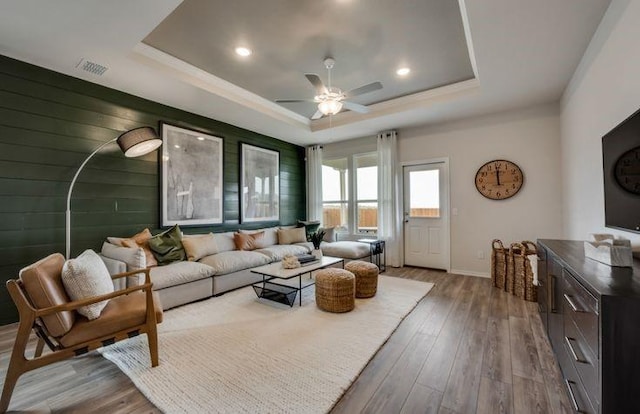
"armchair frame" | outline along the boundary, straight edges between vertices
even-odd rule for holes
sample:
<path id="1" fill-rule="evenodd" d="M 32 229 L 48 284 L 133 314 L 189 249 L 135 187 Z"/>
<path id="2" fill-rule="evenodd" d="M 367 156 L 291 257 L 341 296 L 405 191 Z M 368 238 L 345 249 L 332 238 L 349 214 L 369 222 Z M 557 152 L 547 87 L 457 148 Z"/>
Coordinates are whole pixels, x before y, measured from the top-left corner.
<path id="1" fill-rule="evenodd" d="M 159 364 L 157 329 L 157 323 L 150 277 L 149 268 L 112 275 L 112 279 L 116 279 L 142 273 L 146 274 L 144 284 L 119 290 L 111 293 L 77 301 L 72 301 L 64 304 L 40 309 L 34 308 L 29 299 L 20 280 L 7 280 L 6 286 L 19 312 L 19 322 L 18 329 L 7 371 L 0 401 L 0 413 L 4 413 L 8 408 L 13 391 L 20 376 L 26 372 L 66 359 L 83 354 L 88 352 L 140 334 L 147 334 L 152 368 Z M 100 337 L 74 345 L 70 347 L 65 347 L 49 334 L 44 324 L 40 321 L 41 317 L 63 311 L 74 311 L 81 307 L 132 293 L 137 291 L 144 291 L 146 295 L 146 319 L 144 323 L 136 326 L 132 326 L 112 334 Z M 33 358 L 29 359 L 25 356 L 26 349 L 32 328 L 36 333 L 38 340 Z M 45 343 L 52 352 L 42 355 Z"/>

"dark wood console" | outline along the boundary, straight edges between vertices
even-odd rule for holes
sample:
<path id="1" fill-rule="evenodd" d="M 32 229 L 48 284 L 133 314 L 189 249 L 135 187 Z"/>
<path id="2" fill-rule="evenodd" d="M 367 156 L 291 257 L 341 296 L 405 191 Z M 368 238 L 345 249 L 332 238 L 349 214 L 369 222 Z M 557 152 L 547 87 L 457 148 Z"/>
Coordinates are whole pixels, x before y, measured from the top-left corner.
<path id="1" fill-rule="evenodd" d="M 640 261 L 634 260 L 634 268 L 611 267 L 584 257 L 583 241 L 538 240 L 538 302 L 541 317 L 562 371 L 569 398 L 576 412 L 587 413 L 640 413 Z"/>

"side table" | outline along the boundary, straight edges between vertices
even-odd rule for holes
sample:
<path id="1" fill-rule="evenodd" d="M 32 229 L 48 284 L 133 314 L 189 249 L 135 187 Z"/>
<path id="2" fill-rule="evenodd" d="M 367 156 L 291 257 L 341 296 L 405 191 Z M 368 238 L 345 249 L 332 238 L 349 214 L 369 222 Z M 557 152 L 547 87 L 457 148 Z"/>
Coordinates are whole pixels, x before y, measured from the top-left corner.
<path id="1" fill-rule="evenodd" d="M 364 243 L 368 243 L 370 247 L 370 261 L 378 266 L 380 273 L 385 272 L 386 270 L 386 250 L 385 248 L 386 244 L 384 240 L 372 239 L 359 239 L 356 241 Z"/>

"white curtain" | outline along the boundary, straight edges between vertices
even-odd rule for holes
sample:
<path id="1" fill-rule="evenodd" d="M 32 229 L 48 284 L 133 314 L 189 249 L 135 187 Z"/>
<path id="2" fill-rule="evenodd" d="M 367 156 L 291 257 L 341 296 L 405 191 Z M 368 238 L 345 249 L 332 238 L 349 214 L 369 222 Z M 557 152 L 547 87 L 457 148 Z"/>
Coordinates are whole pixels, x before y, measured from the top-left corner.
<path id="1" fill-rule="evenodd" d="M 401 266 L 400 248 L 401 226 L 401 222 L 399 218 L 399 212 L 401 208 L 401 200 L 400 200 L 397 153 L 397 135 L 396 131 L 386 131 L 378 134 L 377 141 L 378 165 L 378 237 L 386 242 L 386 254 L 387 264 L 396 267 Z"/>
<path id="2" fill-rule="evenodd" d="M 307 148 L 306 154 L 307 164 L 307 177 L 308 181 L 307 190 L 307 221 L 322 221 L 322 146 L 314 145 Z"/>

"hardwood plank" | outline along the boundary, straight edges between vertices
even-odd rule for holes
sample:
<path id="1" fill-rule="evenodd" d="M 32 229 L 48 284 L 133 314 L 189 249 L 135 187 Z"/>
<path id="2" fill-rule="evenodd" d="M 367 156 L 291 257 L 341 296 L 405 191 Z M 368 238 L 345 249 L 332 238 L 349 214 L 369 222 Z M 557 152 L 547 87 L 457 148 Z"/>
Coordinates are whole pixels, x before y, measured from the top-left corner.
<path id="1" fill-rule="evenodd" d="M 510 339 L 512 363 L 512 370 L 514 374 L 525 378 L 533 380 L 539 383 L 543 383 L 543 379 L 542 370 L 538 353 L 531 329 L 528 319 L 524 319 L 519 317 L 510 316 L 509 320 L 510 330 Z"/>
<path id="2" fill-rule="evenodd" d="M 476 277 L 474 281 L 476 286 L 473 300 L 471 306 L 469 317 L 466 324 L 467 328 L 477 330 L 482 332 L 486 332 L 490 310 L 490 299 L 492 292 L 491 279 Z"/>
<path id="3" fill-rule="evenodd" d="M 546 390 L 544 385 L 533 380 L 514 375 L 513 380 L 514 408 L 514 412 L 517 414 L 547 414 L 550 412 L 548 402 Z"/>
<path id="4" fill-rule="evenodd" d="M 514 412 L 513 399 L 513 394 L 512 385 L 502 382 L 493 380 L 489 378 L 483 377 L 481 380 L 478 399 L 477 414 L 505 414 Z"/>
<path id="5" fill-rule="evenodd" d="M 429 350 L 433 345 L 435 338 L 429 335 L 417 334 L 396 362 L 394 366 L 368 403 L 363 411 L 370 413 L 380 413 L 399 412 L 412 389 L 416 378 Z"/>
<path id="6" fill-rule="evenodd" d="M 495 318 L 508 319 L 509 315 L 508 300 L 511 295 L 504 291 L 494 287 L 492 290 L 490 308 L 490 316 Z"/>
<path id="7" fill-rule="evenodd" d="M 482 375 L 487 378 L 505 383 L 511 384 L 512 380 L 512 372 L 509 325 L 508 319 L 498 319 L 493 317 L 489 319 L 487 333 L 487 343 L 483 358 L 483 364 Z"/>
<path id="8" fill-rule="evenodd" d="M 401 410 L 400 414 L 437 414 L 441 404 L 442 397 L 442 393 L 428 387 L 415 383 Z"/>
<path id="9" fill-rule="evenodd" d="M 446 389 L 443 396 L 442 405 L 461 413 L 472 413 L 476 411 L 478 394 L 482 364 L 482 357 L 484 350 L 486 339 L 486 335 L 482 332 L 472 329 L 467 329 L 464 333 L 456 355 L 456 359 L 448 380 Z"/>
<path id="10" fill-rule="evenodd" d="M 528 314 L 526 308 L 526 304 L 525 306 L 526 301 L 515 296 L 507 293 L 507 299 L 509 312 L 509 316 L 523 318 L 527 318 Z"/>

